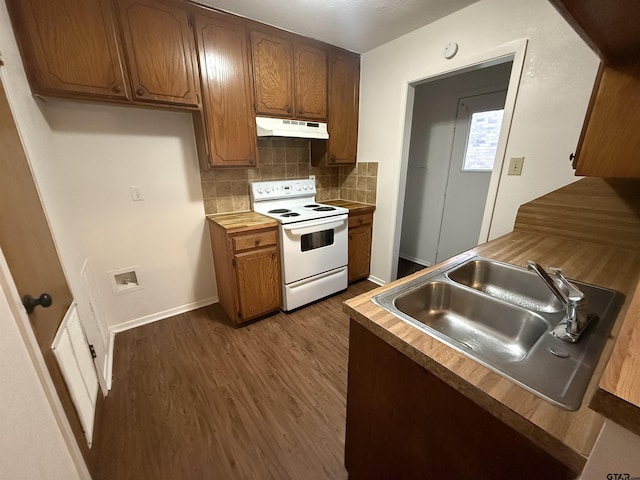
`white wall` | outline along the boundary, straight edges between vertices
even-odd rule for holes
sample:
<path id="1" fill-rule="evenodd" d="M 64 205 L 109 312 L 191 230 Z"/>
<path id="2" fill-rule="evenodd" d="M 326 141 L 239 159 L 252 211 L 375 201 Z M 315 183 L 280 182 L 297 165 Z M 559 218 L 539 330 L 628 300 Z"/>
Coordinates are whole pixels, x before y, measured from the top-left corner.
<path id="1" fill-rule="evenodd" d="M 4 61 L 3 80 L 59 252 L 68 281 L 82 311 L 83 295 L 79 272 L 88 257 L 106 322 L 113 328 L 130 321 L 153 319 L 214 301 L 217 295 L 209 240 L 206 228 L 192 122 L 189 114 L 88 103 L 35 99 L 30 93 L 4 1 L 0 3 L 0 50 Z M 116 296 L 111 291 L 106 271 L 140 264 L 145 289 Z M 129 190 L 129 185 L 141 185 L 146 201 L 132 203 Z"/>
<path id="2" fill-rule="evenodd" d="M 67 200 L 61 213 L 64 217 L 63 224 L 87 250 L 96 286 L 111 326 L 204 301 L 211 303 L 216 292 L 209 237 L 205 221 L 200 179 L 190 114 L 55 100 L 49 100 L 41 109 L 51 128 L 54 142 L 59 155 L 47 165 L 48 169 L 64 172 L 63 182 Z M 113 294 L 107 272 L 135 265 L 144 289 L 118 295 Z M 145 201 L 132 202 L 130 185 L 141 186 Z"/>
<path id="3" fill-rule="evenodd" d="M 442 219 L 442 214 L 455 128 L 458 101 L 461 96 L 507 88 L 512 62 L 502 64 L 469 72 L 420 85 L 415 88 L 415 94 L 402 225 L 400 253 L 407 258 L 416 260 L 425 265 L 430 265 L 435 261 Z"/>
<path id="4" fill-rule="evenodd" d="M 376 217 L 388 219 L 384 222 L 374 222 L 371 275 L 383 281 L 391 281 L 395 252 L 395 228 L 388 228 L 389 223 L 399 228 L 401 219 L 397 218 L 405 127 L 407 100 L 412 98 L 412 92 L 408 92 L 408 83 L 424 78 L 455 70 L 476 62 L 493 49 L 516 40 L 529 39 L 521 82 L 505 157 L 526 156 L 523 176 L 507 176 L 505 171 L 500 180 L 490 239 L 512 230 L 517 209 L 521 204 L 575 180 L 567 155 L 575 150 L 598 66 L 598 59 L 546 0 L 483 0 L 460 11 L 364 54 L 362 59 L 358 161 L 379 163 Z M 441 55 L 445 45 L 453 40 L 459 44 L 459 53 L 449 62 Z"/>
<path id="5" fill-rule="evenodd" d="M 7 297 L 3 267 L 0 267 L 0 383 L 2 390 L 0 397 L 0 478 L 8 479 L 56 480 L 60 479 L 71 480 L 80 478 L 56 421 L 17 325 Z M 0 250 L 0 262 L 4 263 L 4 258 Z"/>

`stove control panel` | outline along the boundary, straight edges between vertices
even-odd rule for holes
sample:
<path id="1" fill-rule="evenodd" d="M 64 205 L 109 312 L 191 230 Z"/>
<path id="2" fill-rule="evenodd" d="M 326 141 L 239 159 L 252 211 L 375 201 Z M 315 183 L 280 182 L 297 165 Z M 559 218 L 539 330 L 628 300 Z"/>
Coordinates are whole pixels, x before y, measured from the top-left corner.
<path id="1" fill-rule="evenodd" d="M 296 179 L 294 180 L 283 180 L 250 182 L 251 195 L 254 202 L 262 200 L 277 199 L 292 197 L 297 197 L 312 196 L 316 194 L 315 179 Z"/>

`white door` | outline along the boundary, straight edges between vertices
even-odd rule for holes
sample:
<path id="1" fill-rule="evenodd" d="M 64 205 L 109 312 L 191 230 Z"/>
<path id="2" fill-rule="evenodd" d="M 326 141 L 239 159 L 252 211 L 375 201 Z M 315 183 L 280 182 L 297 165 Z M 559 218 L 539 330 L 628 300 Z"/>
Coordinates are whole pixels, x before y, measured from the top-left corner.
<path id="1" fill-rule="evenodd" d="M 459 98 L 455 130 L 440 233 L 436 257 L 436 263 L 478 245 L 480 232 L 491 175 L 493 169 L 500 132 L 507 90 L 461 98 Z"/>

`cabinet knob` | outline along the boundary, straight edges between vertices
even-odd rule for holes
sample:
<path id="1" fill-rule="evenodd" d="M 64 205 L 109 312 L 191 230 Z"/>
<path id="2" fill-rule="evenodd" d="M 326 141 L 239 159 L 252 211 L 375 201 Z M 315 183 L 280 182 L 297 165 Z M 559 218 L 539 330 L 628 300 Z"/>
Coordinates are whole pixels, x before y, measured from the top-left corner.
<path id="1" fill-rule="evenodd" d="M 258 239 L 256 239 L 255 242 L 254 241 L 256 247 L 259 246 L 260 242 L 260 240 Z"/>
<path id="2" fill-rule="evenodd" d="M 256 162 L 254 158 L 249 158 L 248 160 L 249 164 L 254 165 L 255 165 Z"/>
<path id="3" fill-rule="evenodd" d="M 287 106 L 286 109 L 287 113 L 291 114 L 292 112 L 292 110 L 290 106 Z"/>
<path id="4" fill-rule="evenodd" d="M 120 85 L 116 85 L 112 87 L 112 91 L 115 93 L 121 93 L 122 91 L 122 86 Z"/>
<path id="5" fill-rule="evenodd" d="M 305 112 L 304 111 L 301 107 L 298 111 L 298 114 L 301 115 Z"/>
<path id="6" fill-rule="evenodd" d="M 331 163 L 335 163 L 336 161 L 336 157 L 335 155 L 331 155 L 330 160 Z"/>
<path id="7" fill-rule="evenodd" d="M 143 88 L 139 87 L 136 90 L 136 95 L 141 96 L 143 96 L 145 94 L 145 90 Z"/>

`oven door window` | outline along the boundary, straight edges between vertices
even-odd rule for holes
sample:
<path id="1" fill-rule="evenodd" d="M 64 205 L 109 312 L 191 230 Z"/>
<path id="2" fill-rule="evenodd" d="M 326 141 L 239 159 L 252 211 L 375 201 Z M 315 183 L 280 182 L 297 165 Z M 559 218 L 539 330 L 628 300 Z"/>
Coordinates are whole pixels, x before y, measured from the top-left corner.
<path id="1" fill-rule="evenodd" d="M 308 251 L 320 248 L 334 244 L 334 229 L 327 229 L 329 230 L 320 231 L 302 235 L 300 244 L 302 252 Z"/>

